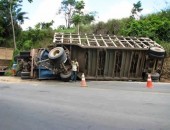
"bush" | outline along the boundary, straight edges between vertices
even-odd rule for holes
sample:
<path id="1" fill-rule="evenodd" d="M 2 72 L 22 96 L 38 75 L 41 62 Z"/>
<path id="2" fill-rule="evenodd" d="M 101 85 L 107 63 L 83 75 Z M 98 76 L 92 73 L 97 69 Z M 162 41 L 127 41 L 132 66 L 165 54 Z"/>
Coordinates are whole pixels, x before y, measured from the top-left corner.
<path id="1" fill-rule="evenodd" d="M 12 75 L 12 70 L 8 70 L 5 72 L 5 76 L 12 76 L 13 74 Z"/>
<path id="2" fill-rule="evenodd" d="M 170 43 L 164 42 L 160 42 L 160 46 L 161 44 L 166 51 L 166 57 L 170 57 Z"/>
<path id="3" fill-rule="evenodd" d="M 30 40 L 26 40 L 23 44 L 23 46 L 24 50 L 28 50 L 31 49 L 31 48 L 33 44 L 34 43 Z"/>

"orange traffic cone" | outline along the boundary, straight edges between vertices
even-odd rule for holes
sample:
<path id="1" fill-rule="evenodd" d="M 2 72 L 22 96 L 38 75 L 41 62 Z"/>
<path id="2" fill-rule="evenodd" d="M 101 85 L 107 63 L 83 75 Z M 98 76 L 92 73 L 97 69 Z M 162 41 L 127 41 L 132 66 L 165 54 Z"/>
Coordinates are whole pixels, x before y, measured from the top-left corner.
<path id="1" fill-rule="evenodd" d="M 87 87 L 87 86 L 84 73 L 82 73 L 81 86 L 82 87 Z"/>
<path id="2" fill-rule="evenodd" d="M 153 86 L 151 76 L 152 75 L 148 74 L 147 85 L 148 88 L 153 88 Z"/>

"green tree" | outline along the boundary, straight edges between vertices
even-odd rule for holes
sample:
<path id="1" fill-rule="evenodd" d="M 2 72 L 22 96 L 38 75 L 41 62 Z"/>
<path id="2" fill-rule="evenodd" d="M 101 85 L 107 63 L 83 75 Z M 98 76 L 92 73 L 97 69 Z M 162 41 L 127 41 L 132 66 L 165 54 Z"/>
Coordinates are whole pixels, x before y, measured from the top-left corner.
<path id="1" fill-rule="evenodd" d="M 9 9 L 10 13 L 11 23 L 13 36 L 14 47 L 15 51 L 17 47 L 16 46 L 15 32 L 14 26 L 14 22 L 12 12 L 12 6 L 14 1 L 13 0 L 9 0 L 9 5 L 10 5 Z"/>
<path id="2" fill-rule="evenodd" d="M 24 2 L 21 0 L 8 0 L 9 4 L 9 9 L 11 21 L 11 23 L 13 35 L 14 49 L 16 50 L 17 49 L 16 42 L 15 34 L 14 21 L 16 22 L 18 21 L 22 21 L 20 23 L 22 24 L 24 22 L 24 18 L 27 18 L 23 16 L 27 13 L 23 12 L 21 12 L 21 8 L 18 8 L 22 5 L 18 4 Z M 13 19 L 13 11 L 14 13 L 15 11 L 14 16 L 15 16 Z M 27 0 L 30 2 L 32 2 L 32 0 Z M 15 18 L 17 19 L 14 20 L 14 18 Z"/>
<path id="3" fill-rule="evenodd" d="M 53 19 L 51 22 L 41 22 L 35 25 L 35 28 L 38 29 L 53 29 L 51 27 L 54 23 Z"/>
<path id="4" fill-rule="evenodd" d="M 121 29 L 122 35 L 134 36 L 137 36 L 148 37 L 154 40 L 157 40 L 169 42 L 170 36 L 170 11 L 166 10 L 151 14 L 141 17 L 141 19 L 140 20 L 130 19 L 124 23 L 124 26 L 122 30 Z"/>
<path id="5" fill-rule="evenodd" d="M 121 23 L 120 20 L 112 19 L 114 20 L 108 20 L 106 24 L 106 27 L 108 31 L 106 32 L 109 34 L 111 34 L 118 35 L 121 27 Z"/>
<path id="6" fill-rule="evenodd" d="M 76 1 L 74 0 L 63 0 L 61 3 L 61 8 L 59 10 L 59 14 L 62 14 L 63 13 L 65 17 L 66 27 L 69 28 L 70 28 L 72 21 L 71 21 L 74 11 L 76 3 Z"/>
<path id="7" fill-rule="evenodd" d="M 131 11 L 131 16 L 129 17 L 136 19 L 134 18 L 139 18 L 138 12 L 139 13 L 144 9 L 140 8 L 142 7 L 141 1 L 137 1 L 139 2 L 133 4 L 133 7 Z"/>
<path id="8" fill-rule="evenodd" d="M 91 24 L 94 20 L 95 22 L 95 18 L 96 12 L 91 12 L 87 14 L 84 14 L 82 17 L 82 23 L 85 25 Z"/>
<path id="9" fill-rule="evenodd" d="M 79 27 L 80 23 L 87 24 L 88 24 L 95 20 L 95 16 L 96 12 L 92 12 L 85 14 L 84 13 L 82 10 L 84 9 L 85 5 L 84 1 L 83 0 L 79 1 L 73 0 L 63 0 L 61 3 L 61 8 L 59 10 L 59 14 L 63 14 L 65 18 L 66 24 L 66 28 L 71 28 L 69 27 L 73 24 L 78 27 L 78 31 L 79 29 Z"/>
<path id="10" fill-rule="evenodd" d="M 93 33 L 96 34 L 107 34 L 108 32 L 108 31 L 106 27 L 106 23 L 105 23 L 101 21 L 102 22 L 99 22 L 93 26 Z"/>
<path id="11" fill-rule="evenodd" d="M 0 29 L 1 27 L 0 34 L 0 46 L 4 46 L 11 47 L 11 39 L 13 36 L 14 48 L 16 48 L 15 37 L 15 35 L 17 35 L 21 32 L 21 28 L 19 24 L 21 24 L 23 23 L 25 18 L 28 18 L 23 16 L 27 13 L 21 11 L 22 4 L 21 6 L 22 0 L 1 0 L 0 3 Z M 29 0 L 30 2 L 33 0 Z"/>
<path id="12" fill-rule="evenodd" d="M 82 9 L 84 9 L 85 5 L 84 1 L 80 0 L 82 1 L 77 1 L 75 7 L 74 15 L 73 16 L 72 21 L 76 26 L 77 24 L 78 34 L 79 32 L 79 28 L 81 21 L 82 23 L 82 18 L 83 14 Z"/>

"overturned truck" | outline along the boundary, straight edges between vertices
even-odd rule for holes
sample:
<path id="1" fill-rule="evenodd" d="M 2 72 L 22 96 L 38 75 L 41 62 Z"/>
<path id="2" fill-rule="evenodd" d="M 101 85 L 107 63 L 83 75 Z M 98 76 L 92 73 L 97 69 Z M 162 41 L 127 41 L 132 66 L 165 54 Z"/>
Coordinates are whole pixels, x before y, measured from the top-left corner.
<path id="1" fill-rule="evenodd" d="M 12 62 L 13 54 L 14 49 L 12 48 L 10 48 L 0 47 L 0 76 L 3 75 L 5 75 L 6 70 L 9 69 L 10 63 Z"/>
<path id="2" fill-rule="evenodd" d="M 152 80 L 159 80 L 161 73 L 164 59 L 165 55 L 165 51 L 162 46 L 158 44 L 150 39 L 145 37 L 127 37 L 111 35 L 104 35 L 84 34 L 62 33 L 55 33 L 54 36 L 53 43 L 46 49 L 35 49 L 31 50 L 30 55 L 30 64 L 31 68 L 28 73 L 33 78 L 43 79 L 55 77 L 59 77 L 64 80 L 68 80 L 71 75 L 71 60 L 76 58 L 79 63 L 79 72 L 78 77 L 81 78 L 81 74 L 84 73 L 87 79 L 96 80 L 139 80 L 146 79 L 148 74 L 151 74 Z"/>

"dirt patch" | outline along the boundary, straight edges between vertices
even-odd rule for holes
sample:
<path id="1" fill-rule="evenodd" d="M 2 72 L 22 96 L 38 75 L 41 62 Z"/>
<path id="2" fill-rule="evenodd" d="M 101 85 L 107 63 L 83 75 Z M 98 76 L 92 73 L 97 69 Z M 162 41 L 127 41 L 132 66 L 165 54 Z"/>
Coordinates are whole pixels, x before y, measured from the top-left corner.
<path id="1" fill-rule="evenodd" d="M 28 82 L 33 81 L 31 79 L 23 80 L 19 77 L 11 76 L 0 76 L 0 82 Z"/>
<path id="2" fill-rule="evenodd" d="M 165 79 L 161 79 L 160 82 L 170 83 L 170 80 Z"/>
<path id="3" fill-rule="evenodd" d="M 161 76 L 161 80 L 159 81 L 166 82 L 170 82 L 170 57 L 166 57 L 168 58 L 165 58 L 164 62 Z"/>
<path id="4" fill-rule="evenodd" d="M 55 82 L 58 80 L 43 80 L 29 79 L 21 79 L 20 77 L 10 76 L 0 76 L 0 82 L 10 82 L 8 83 L 13 82 L 17 83 L 18 81 L 18 83 L 23 82 L 51 82 L 55 81 Z M 163 82 L 170 83 L 170 80 L 168 79 L 161 78 L 160 82 Z"/>

